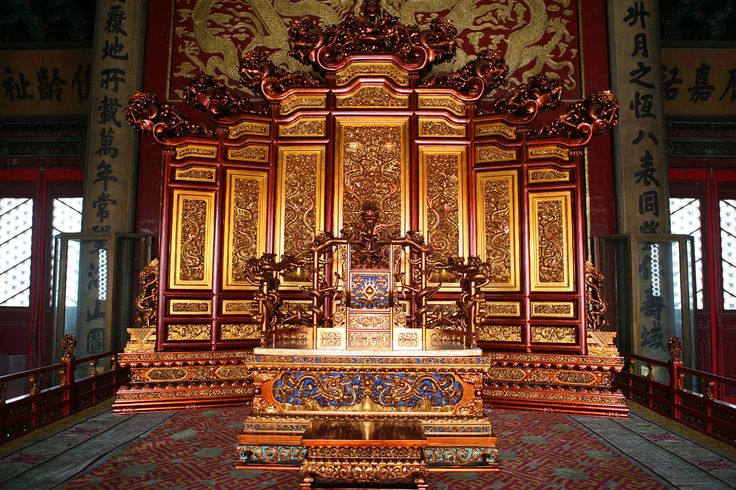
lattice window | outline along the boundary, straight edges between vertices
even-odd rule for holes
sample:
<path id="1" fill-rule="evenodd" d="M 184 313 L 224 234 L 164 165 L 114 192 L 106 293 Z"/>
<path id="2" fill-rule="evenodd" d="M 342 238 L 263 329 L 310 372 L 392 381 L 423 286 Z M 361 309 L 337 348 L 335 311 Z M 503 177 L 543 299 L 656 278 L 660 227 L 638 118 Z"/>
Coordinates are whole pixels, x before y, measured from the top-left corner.
<path id="1" fill-rule="evenodd" d="M 34 201 L 30 198 L 0 198 L 0 306 L 13 307 L 28 307 L 30 303 L 31 265 L 33 214 Z"/>
<path id="2" fill-rule="evenodd" d="M 723 289 L 723 310 L 736 310 L 736 199 L 720 199 L 719 203 L 721 234 L 722 287 Z"/>
<path id="3" fill-rule="evenodd" d="M 53 200 L 52 213 L 52 236 L 51 249 L 54 250 L 54 238 L 61 233 L 72 233 L 81 231 L 82 211 L 82 197 L 72 197 L 70 198 L 57 198 Z M 68 251 L 66 271 L 61 273 L 66 275 L 66 306 L 77 306 L 78 302 L 80 249 L 80 242 L 73 239 L 68 242 Z M 55 263 L 56 257 L 52 254 L 52 270 L 55 270 Z"/>
<path id="4" fill-rule="evenodd" d="M 694 245 L 696 292 L 696 299 L 697 309 L 703 309 L 704 300 L 703 261 L 702 227 L 701 210 L 701 201 L 697 198 L 670 198 L 669 202 L 670 206 L 671 232 L 675 234 L 682 234 L 692 236 L 694 240 Z"/>

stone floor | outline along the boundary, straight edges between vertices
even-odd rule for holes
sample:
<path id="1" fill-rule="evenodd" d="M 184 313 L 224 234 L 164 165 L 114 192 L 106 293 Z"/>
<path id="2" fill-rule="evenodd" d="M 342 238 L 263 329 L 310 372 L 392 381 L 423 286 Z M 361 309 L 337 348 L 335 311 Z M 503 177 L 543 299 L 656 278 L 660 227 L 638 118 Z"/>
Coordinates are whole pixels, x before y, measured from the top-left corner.
<path id="1" fill-rule="evenodd" d="M 27 436 L 0 446 L 0 488 L 10 489 L 97 488 L 101 482 L 103 488 L 141 488 L 140 482 L 133 485 L 134 470 L 124 471 L 113 481 L 89 478 L 97 470 L 124 453 L 152 442 L 147 436 L 167 424 L 186 425 L 186 417 L 173 418 L 179 412 L 158 412 L 139 414 L 113 414 L 108 401 L 86 411 L 46 427 Z M 538 413 L 534 417 L 562 417 L 567 426 L 578 427 L 603 444 L 609 455 L 622 455 L 656 483 L 664 487 L 689 489 L 736 488 L 736 448 L 723 444 L 657 415 L 633 403 L 630 418 L 617 419 Z M 584 481 L 575 482 L 574 474 L 568 484 L 558 482 L 547 485 L 536 480 L 523 488 L 588 488 Z M 529 457 L 525 452 L 505 447 L 500 437 L 501 461 Z M 519 416 L 529 417 L 529 412 L 499 411 L 496 428 Z M 159 483 L 142 487 L 155 488 L 198 488 L 202 486 L 191 479 L 191 485 L 170 485 L 159 479 Z M 188 438 L 193 431 L 182 426 L 174 428 L 174 437 Z M 221 488 L 239 488 L 237 480 L 223 484 L 220 480 L 209 486 Z M 459 480 L 456 484 L 443 484 L 437 488 L 471 488 Z M 521 488 L 516 484 L 504 484 L 500 478 L 493 488 Z M 226 425 L 236 434 L 238 423 L 235 418 Z M 613 483 L 613 475 L 610 484 L 596 488 L 630 488 Z M 234 445 L 221 449 L 225 455 L 234 449 Z M 260 488 L 273 488 L 266 485 Z"/>

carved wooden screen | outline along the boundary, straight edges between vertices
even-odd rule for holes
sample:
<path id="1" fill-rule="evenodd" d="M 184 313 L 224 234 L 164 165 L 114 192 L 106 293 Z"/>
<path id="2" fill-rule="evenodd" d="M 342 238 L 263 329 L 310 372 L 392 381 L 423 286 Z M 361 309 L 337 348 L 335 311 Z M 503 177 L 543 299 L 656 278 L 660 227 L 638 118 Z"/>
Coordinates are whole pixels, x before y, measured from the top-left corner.
<path id="1" fill-rule="evenodd" d="M 158 350 L 223 349 L 257 345 L 259 335 L 251 304 L 254 292 L 243 276 L 244 261 L 265 252 L 294 255 L 307 253 L 314 234 L 322 230 L 334 232 L 356 221 L 363 202 L 374 202 L 393 235 L 420 230 L 433 248 L 434 257 L 477 255 L 490 264 L 490 282 L 483 291 L 487 304 L 476 338 L 483 349 L 585 353 L 584 190 L 583 148 L 594 135 L 615 125 L 618 104 L 609 92 L 599 92 L 572 106 L 549 125 L 534 122 L 541 111 L 559 107 L 562 84 L 540 76 L 481 103 L 477 101 L 503 83 L 507 68 L 500 54 L 485 50 L 458 72 L 421 79 L 427 65 L 454 56 L 454 34 L 440 18 L 426 31 L 415 31 L 384 14 L 369 13 L 349 21 L 357 25 L 336 34 L 332 25 L 323 33 L 310 17 L 298 20 L 290 31 L 291 54 L 321 72 L 324 81 L 304 72 L 289 73 L 272 65 L 263 52 L 246 52 L 240 70 L 242 83 L 264 95 L 266 105 L 228 95 L 223 84 L 201 74 L 185 90 L 188 104 L 207 112 L 218 127 L 212 131 L 190 123 L 180 112 L 147 94 L 136 94 L 126 112 L 130 122 L 165 144 L 165 185 L 160 255 L 162 280 L 159 295 Z M 281 287 L 289 301 L 307 301 L 299 287 L 308 280 L 297 272 L 285 277 Z M 436 315 L 457 299 L 455 293 L 446 293 L 429 306 Z"/>

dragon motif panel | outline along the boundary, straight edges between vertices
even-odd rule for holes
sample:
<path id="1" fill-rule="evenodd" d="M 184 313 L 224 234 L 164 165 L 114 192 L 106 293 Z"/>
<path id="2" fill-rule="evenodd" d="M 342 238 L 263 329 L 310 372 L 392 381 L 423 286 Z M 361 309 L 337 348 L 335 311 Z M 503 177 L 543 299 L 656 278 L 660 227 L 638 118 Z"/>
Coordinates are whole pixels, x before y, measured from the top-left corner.
<path id="1" fill-rule="evenodd" d="M 173 289 L 210 289 L 212 285 L 212 275 L 215 191 L 205 191 L 174 190 L 173 196 L 172 223 L 172 231 L 173 243 L 170 254 L 170 263 L 169 286 Z"/>
<path id="2" fill-rule="evenodd" d="M 531 275 L 531 285 L 532 291 L 573 291 L 573 260 L 571 191 L 559 191 L 557 192 L 535 193 L 529 195 L 530 222 L 529 227 L 530 235 L 529 248 Z"/>

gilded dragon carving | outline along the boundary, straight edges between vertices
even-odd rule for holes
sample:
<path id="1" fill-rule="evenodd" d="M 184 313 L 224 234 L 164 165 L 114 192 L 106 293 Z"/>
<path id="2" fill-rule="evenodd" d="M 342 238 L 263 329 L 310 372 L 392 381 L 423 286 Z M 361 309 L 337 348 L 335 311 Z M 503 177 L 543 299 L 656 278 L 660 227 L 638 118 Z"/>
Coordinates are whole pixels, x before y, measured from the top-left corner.
<path id="1" fill-rule="evenodd" d="M 129 124 L 139 132 L 146 132 L 151 134 L 158 142 L 162 143 L 167 139 L 188 136 L 209 136 L 213 135 L 212 131 L 190 121 L 181 111 L 169 104 L 159 103 L 155 94 L 136 92 L 130 98 L 127 106 L 123 112 Z"/>
<path id="2" fill-rule="evenodd" d="M 268 115 L 268 106 L 262 103 L 256 103 L 245 97 L 237 98 L 230 94 L 222 81 L 216 80 L 211 75 L 201 74 L 189 81 L 184 90 L 184 101 L 196 110 L 206 112 L 214 119 L 220 118 L 237 114 L 249 113 L 261 115 Z"/>

